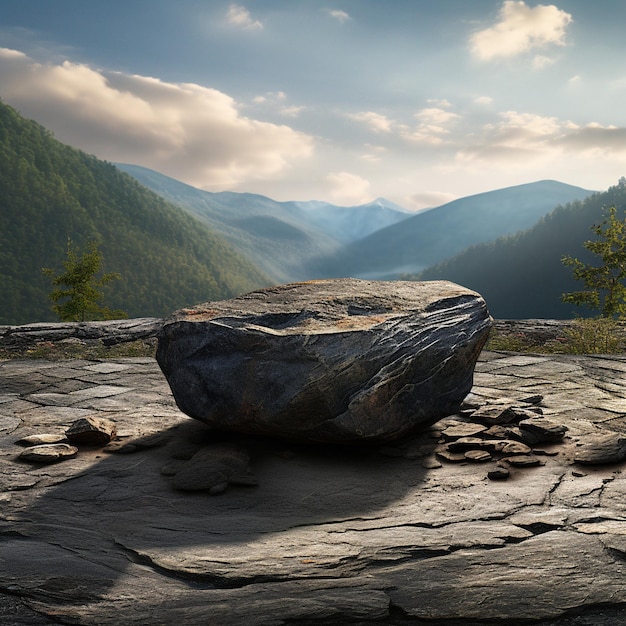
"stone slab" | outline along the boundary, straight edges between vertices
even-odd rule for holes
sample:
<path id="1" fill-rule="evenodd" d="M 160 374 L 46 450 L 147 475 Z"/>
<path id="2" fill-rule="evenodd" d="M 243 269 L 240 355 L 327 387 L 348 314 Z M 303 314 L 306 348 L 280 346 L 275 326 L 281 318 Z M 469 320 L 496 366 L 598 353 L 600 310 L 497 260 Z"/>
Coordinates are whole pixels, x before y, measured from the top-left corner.
<path id="1" fill-rule="evenodd" d="M 233 435 L 230 442 L 177 410 L 167 384 L 155 361 L 127 359 L 54 363 L 42 361 L 0 361 L 0 401 L 4 410 L 0 440 L 0 622 L 8 624 L 120 624 L 172 623 L 199 624 L 400 624 L 436 622 L 440 625 L 488 623 L 592 626 L 622 623 L 626 601 L 626 481 L 623 463 L 584 467 L 573 462 L 587 437 L 626 431 L 626 356 L 604 357 L 533 356 L 483 352 L 476 367 L 480 382 L 471 395 L 483 401 L 520 401 L 529 396 L 529 382 L 538 381 L 533 392 L 545 396 L 540 405 L 549 421 L 567 426 L 565 437 L 537 467 L 511 468 L 508 480 L 489 480 L 494 463 L 432 462 L 437 441 L 427 433 L 388 446 L 355 451 L 327 446 L 309 446 Z M 75 396 L 75 392 L 45 396 L 49 369 L 64 373 L 68 381 L 90 375 L 91 397 L 116 401 L 95 411 L 117 423 L 120 445 L 135 443 L 127 454 L 107 454 L 105 449 L 81 449 L 75 458 L 46 467 L 34 467 L 17 461 L 19 438 L 39 432 L 63 432 L 76 417 L 78 409 L 64 408 L 58 396 Z M 166 466 L 217 444 L 243 446 L 258 486 L 230 484 L 221 495 L 175 490 Z M 443 419 L 437 433 L 463 423 L 461 416 Z M 507 371 L 506 394 L 499 385 L 498 369 Z"/>

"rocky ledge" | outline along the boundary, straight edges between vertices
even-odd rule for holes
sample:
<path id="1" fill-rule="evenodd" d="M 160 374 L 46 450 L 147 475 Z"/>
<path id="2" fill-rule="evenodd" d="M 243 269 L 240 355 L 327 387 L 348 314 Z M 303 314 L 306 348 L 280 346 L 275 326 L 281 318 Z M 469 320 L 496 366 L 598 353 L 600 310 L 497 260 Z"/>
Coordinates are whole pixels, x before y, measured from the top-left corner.
<path id="1" fill-rule="evenodd" d="M 284 443 L 241 435 L 219 435 L 179 412 L 156 362 L 149 358 L 62 361 L 10 360 L 0 363 L 0 621 L 5 625 L 77 624 L 371 624 L 532 624 L 572 626 L 610 625 L 626 622 L 626 484 L 623 461 L 626 432 L 626 356 L 588 357 L 483 352 L 476 366 L 474 385 L 463 409 L 422 434 L 364 451 Z M 46 433 L 64 439 L 77 421 L 98 419 L 116 424 L 106 447 L 76 443 L 76 454 L 64 461 L 42 464 L 19 460 L 25 446 L 43 442 L 28 436 Z M 531 447 L 532 465 L 510 463 L 522 451 Z M 198 483 L 213 471 L 226 478 L 225 484 Z M 492 474 L 506 468 L 509 478 Z"/>

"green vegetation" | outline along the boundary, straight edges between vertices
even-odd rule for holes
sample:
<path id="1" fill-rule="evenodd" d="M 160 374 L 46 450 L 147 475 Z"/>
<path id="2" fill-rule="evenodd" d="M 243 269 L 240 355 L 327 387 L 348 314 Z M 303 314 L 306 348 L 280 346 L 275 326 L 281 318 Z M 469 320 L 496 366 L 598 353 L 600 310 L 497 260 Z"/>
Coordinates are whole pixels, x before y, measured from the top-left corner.
<path id="1" fill-rule="evenodd" d="M 55 320 L 49 304 L 49 281 L 41 271 L 41 267 L 56 267 L 64 257 L 68 238 L 79 248 L 94 240 L 107 262 L 107 271 L 119 273 L 123 278 L 109 285 L 107 299 L 110 308 L 126 310 L 130 317 L 163 316 L 178 308 L 206 301 L 226 298 L 268 284 L 267 278 L 234 251 L 231 246 L 186 212 L 147 189 L 112 165 L 58 142 L 45 128 L 20 116 L 14 109 L 0 102 L 0 291 L 3 297 L 0 307 L 0 324 L 16 324 Z"/>
<path id="2" fill-rule="evenodd" d="M 592 231 L 597 235 L 597 239 L 585 242 L 584 247 L 602 260 L 600 265 L 587 264 L 572 256 L 565 256 L 562 260 L 565 265 L 573 268 L 573 275 L 576 280 L 581 281 L 586 289 L 564 294 L 561 300 L 578 305 L 585 305 L 598 310 L 603 318 L 626 317 L 626 219 L 617 219 L 617 210 L 614 205 L 608 209 L 607 216 L 601 224 L 592 226 Z M 626 179 L 621 179 L 620 186 L 626 186 Z"/>
<path id="3" fill-rule="evenodd" d="M 493 328 L 486 346 L 485 350 L 498 351 L 527 352 L 545 354 L 620 354 L 626 351 L 626 323 L 621 323 L 611 318 L 577 318 L 557 336 L 543 341 L 523 333 L 505 333 Z"/>
<path id="4" fill-rule="evenodd" d="M 23 359 L 45 359 L 53 361 L 59 360 L 78 359 L 98 360 L 131 357 L 155 357 L 157 341 L 154 337 L 111 345 L 106 345 L 100 340 L 87 340 L 71 339 L 59 341 L 39 341 L 27 346 L 0 346 L 0 360 Z"/>
<path id="5" fill-rule="evenodd" d="M 485 244 L 473 246 L 457 256 L 415 275 L 404 278 L 423 280 L 447 279 L 478 291 L 485 299 L 493 316 L 498 319 L 526 319 L 539 318 L 570 319 L 580 313 L 583 318 L 595 315 L 593 308 L 586 304 L 579 313 L 570 302 L 562 302 L 561 297 L 564 292 L 576 292 L 580 287 L 569 268 L 562 263 L 563 256 L 579 257 L 580 263 L 587 264 L 594 262 L 593 253 L 587 249 L 581 250 L 581 244 L 588 238 L 589 226 L 601 220 L 606 207 L 614 205 L 616 219 L 624 220 L 626 213 L 626 185 L 621 182 L 602 193 L 596 193 L 583 200 L 560 206 L 538 221 L 531 229 Z"/>
<path id="6" fill-rule="evenodd" d="M 119 310 L 112 310 L 99 304 L 105 293 L 100 290 L 110 282 L 122 278 L 118 273 L 109 272 L 97 277 L 102 264 L 102 255 L 95 242 L 89 242 L 87 249 L 79 256 L 68 239 L 67 250 L 67 257 L 63 264 L 64 272 L 56 276 L 51 268 L 43 268 L 43 273 L 51 279 L 54 289 L 48 296 L 53 303 L 52 308 L 62 321 L 76 321 L 122 319 L 127 317 L 126 312 Z"/>

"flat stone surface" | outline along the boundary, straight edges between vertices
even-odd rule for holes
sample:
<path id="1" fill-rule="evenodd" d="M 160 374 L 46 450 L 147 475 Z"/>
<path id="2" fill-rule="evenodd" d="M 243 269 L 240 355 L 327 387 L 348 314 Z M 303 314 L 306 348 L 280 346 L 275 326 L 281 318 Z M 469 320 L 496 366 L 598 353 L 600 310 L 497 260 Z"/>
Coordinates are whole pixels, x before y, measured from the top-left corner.
<path id="1" fill-rule="evenodd" d="M 0 361 L 0 622 L 4 624 L 231 624 L 262 625 L 302 624 L 465 624 L 608 626 L 626 622 L 626 483 L 620 441 L 626 431 L 626 357 L 581 357 L 482 353 L 476 368 L 470 403 L 515 405 L 539 393 L 545 420 L 568 428 L 562 441 L 546 445 L 554 456 L 541 455 L 541 466 L 499 468 L 495 461 L 480 462 L 435 460 L 435 447 L 444 444 L 428 432 L 384 447 L 357 451 L 325 446 L 314 447 L 236 435 L 219 435 L 179 412 L 155 360 L 130 358 L 107 361 Z M 81 449 L 74 458 L 50 465 L 34 466 L 16 460 L 24 449 L 15 442 L 30 434 L 62 432 L 87 413 L 115 421 L 119 435 L 110 448 L 128 446 L 125 454 L 107 454 L 107 449 Z M 190 492 L 175 489 L 175 477 L 194 457 L 207 478 L 207 489 Z M 576 464 L 577 455 L 609 446 L 619 463 L 596 465 Z M 444 417 L 432 432 L 463 432 L 465 415 Z M 224 492 L 210 496 L 215 470 L 226 476 Z"/>

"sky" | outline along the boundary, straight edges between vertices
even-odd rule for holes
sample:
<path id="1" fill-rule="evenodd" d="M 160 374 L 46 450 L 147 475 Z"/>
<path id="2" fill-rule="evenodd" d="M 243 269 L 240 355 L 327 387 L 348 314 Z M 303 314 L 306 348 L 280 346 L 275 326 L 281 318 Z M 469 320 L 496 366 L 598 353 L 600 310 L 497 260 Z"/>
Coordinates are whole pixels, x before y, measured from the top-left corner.
<path id="1" fill-rule="evenodd" d="M 142 165 L 205 190 L 260 193 L 276 200 L 320 200 L 342 205 L 361 204 L 382 196 L 412 211 L 437 206 L 459 197 L 548 178 L 594 190 L 605 190 L 626 173 L 626 37 L 626 3 L 621 0 L 556 0 L 556 4 L 511 0 L 111 0 L 1 0 L 0 5 L 0 100 L 51 130 L 57 139 L 108 161 Z"/>

